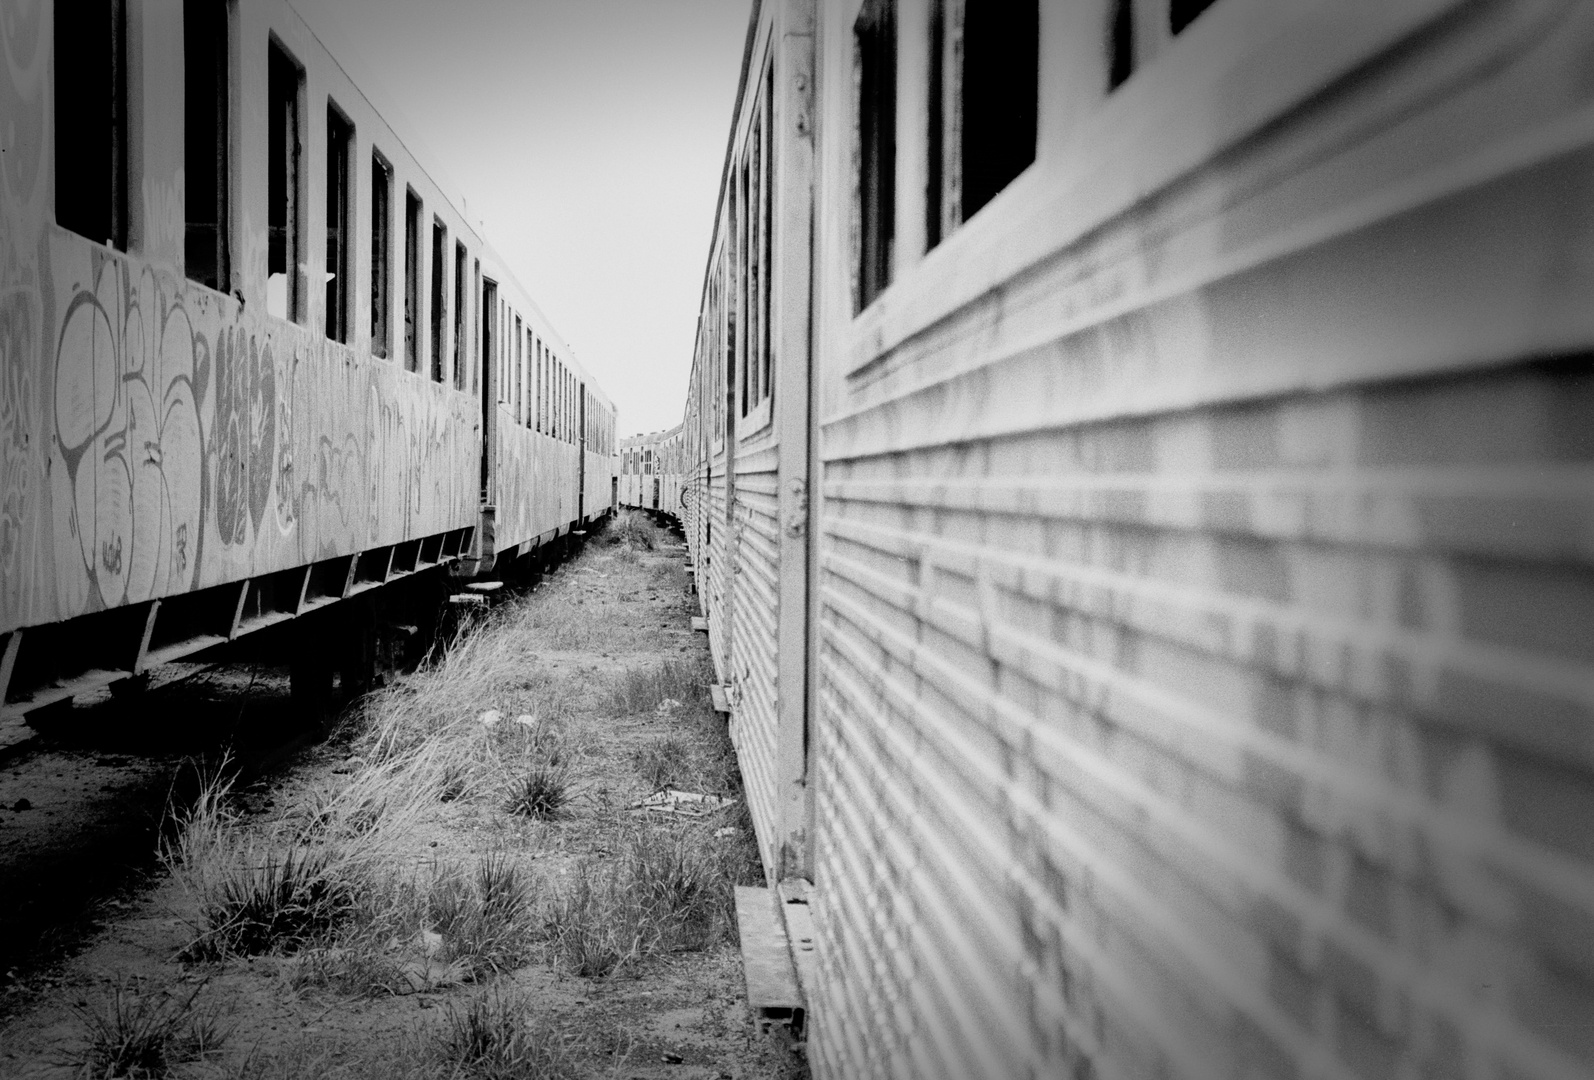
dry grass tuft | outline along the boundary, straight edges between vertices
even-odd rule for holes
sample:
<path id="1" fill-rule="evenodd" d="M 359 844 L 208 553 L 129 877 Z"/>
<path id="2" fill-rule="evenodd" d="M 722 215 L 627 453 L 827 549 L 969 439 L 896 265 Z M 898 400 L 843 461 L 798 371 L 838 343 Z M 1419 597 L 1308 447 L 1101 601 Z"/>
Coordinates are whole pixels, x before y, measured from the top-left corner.
<path id="1" fill-rule="evenodd" d="M 529 1003 L 522 997 L 489 992 L 474 995 L 462 1006 L 450 1005 L 443 1024 L 433 1040 L 433 1052 L 439 1066 L 451 1070 L 444 1075 L 480 1078 L 484 1080 L 559 1080 L 577 1075 L 572 1064 L 570 1041 L 545 1024 L 531 1019 Z"/>
<path id="2" fill-rule="evenodd" d="M 166 1077 L 176 1065 L 196 1061 L 220 1048 L 227 1037 L 214 1010 L 195 1007 L 195 1000 L 205 985 L 203 981 L 184 997 L 168 993 L 142 994 L 126 980 L 117 980 L 108 999 L 97 1008 L 81 1004 L 73 1008 L 84 1028 L 83 1041 L 78 1053 L 67 1063 L 77 1068 L 77 1075 L 86 1078 L 127 1078 L 131 1080 Z"/>
<path id="3" fill-rule="evenodd" d="M 632 751 L 632 761 L 637 770 L 654 791 L 669 787 L 682 788 L 688 785 L 689 778 L 693 776 L 692 768 L 691 751 L 685 740 L 677 733 L 653 739 Z"/>
<path id="4" fill-rule="evenodd" d="M 659 528 L 646 513 L 633 510 L 625 510 L 616 515 L 601 536 L 604 543 L 634 550 L 654 550 L 658 545 L 661 535 Z"/>
<path id="5" fill-rule="evenodd" d="M 688 703 L 697 703 L 699 708 L 706 698 L 709 679 L 704 663 L 678 660 L 670 660 L 656 666 L 632 668 L 617 678 L 609 690 L 605 704 L 608 711 L 620 718 L 648 714 L 667 716 L 678 709 L 686 708 Z"/>
<path id="6" fill-rule="evenodd" d="M 722 941 L 735 941 L 734 885 L 761 880 L 761 874 L 740 838 L 714 836 L 717 819 L 710 825 L 677 826 L 621 823 L 612 844 L 618 855 L 611 859 L 588 858 L 577 865 L 574 883 L 549 906 L 544 929 L 552 952 L 575 974 L 589 976 L 611 975 L 652 955 L 709 948 Z"/>
<path id="7" fill-rule="evenodd" d="M 504 806 L 506 812 L 542 820 L 550 820 L 558 816 L 571 799 L 572 795 L 568 770 L 559 765 L 545 763 L 534 765 L 511 781 L 509 795 Z"/>

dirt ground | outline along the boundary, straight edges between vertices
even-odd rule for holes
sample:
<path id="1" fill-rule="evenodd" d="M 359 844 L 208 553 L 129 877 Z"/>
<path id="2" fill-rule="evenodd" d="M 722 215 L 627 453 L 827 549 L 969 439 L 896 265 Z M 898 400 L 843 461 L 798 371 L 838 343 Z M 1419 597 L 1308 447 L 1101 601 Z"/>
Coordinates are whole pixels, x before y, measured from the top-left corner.
<path id="1" fill-rule="evenodd" d="M 217 761 L 215 709 L 199 735 L 150 746 L 100 730 L 0 761 L 0 971 L 0 1077 L 138 1076 L 209 1077 L 806 1077 L 799 1047 L 758 1030 L 747 1009 L 728 891 L 732 882 L 757 883 L 756 856 L 723 726 L 707 699 L 707 638 L 689 627 L 696 605 L 678 536 L 663 534 L 656 549 L 597 541 L 528 591 L 502 590 L 492 612 L 443 659 L 352 707 L 330 740 L 307 747 L 272 774 L 246 773 L 219 787 L 212 816 L 192 815 L 187 833 L 160 826 L 168 795 L 182 811 L 200 784 L 172 785 L 199 745 Z M 385 891 L 366 889 L 331 930 L 243 946 L 215 921 L 220 867 L 230 857 L 246 876 L 277 861 L 285 836 L 301 858 L 333 849 L 368 882 L 387 871 Z M 440 894 L 467 899 L 489 873 L 508 873 L 527 902 L 510 941 L 464 943 L 436 917 Z M 280 671 L 200 676 L 173 701 L 226 703 L 220 712 L 287 708 Z M 631 904 L 613 890 L 638 877 L 657 851 L 674 851 L 695 905 L 678 918 Z M 696 818 L 638 806 L 664 788 L 721 795 L 726 805 Z M 144 1065 L 118 1064 L 108 1045 L 159 1029 L 170 1036 Z M 550 778 L 566 801 L 547 816 L 527 793 Z M 351 813 L 371 817 L 334 841 Z"/>

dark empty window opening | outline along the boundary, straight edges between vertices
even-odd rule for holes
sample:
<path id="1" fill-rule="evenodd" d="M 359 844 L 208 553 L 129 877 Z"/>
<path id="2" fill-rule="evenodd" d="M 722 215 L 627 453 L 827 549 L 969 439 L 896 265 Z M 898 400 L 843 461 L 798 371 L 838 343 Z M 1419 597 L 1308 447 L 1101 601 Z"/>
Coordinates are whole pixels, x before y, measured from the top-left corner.
<path id="1" fill-rule="evenodd" d="M 447 243 L 446 227 L 435 218 L 432 231 L 430 321 L 431 375 L 434 381 L 441 382 L 445 381 L 445 362 L 446 288 L 445 284 Z"/>
<path id="2" fill-rule="evenodd" d="M 229 284 L 229 190 L 230 40 L 229 19 L 232 5 L 216 0 L 184 0 L 185 156 L 185 268 L 188 278 L 215 290 L 226 291 Z"/>
<path id="3" fill-rule="evenodd" d="M 1109 33 L 1109 71 L 1108 88 L 1109 92 L 1125 82 L 1134 71 L 1135 63 L 1134 7 L 1133 0 L 1113 0 Z"/>
<path id="4" fill-rule="evenodd" d="M 1039 58 L 1039 0 L 1015 0 L 1000 4 L 932 4 L 930 32 L 931 58 L 929 77 L 930 115 L 928 177 L 927 244 L 930 248 L 986 205 L 1036 159 Z"/>
<path id="5" fill-rule="evenodd" d="M 413 190 L 407 189 L 406 196 L 404 321 L 405 325 L 405 368 L 413 372 L 419 371 L 418 312 L 420 280 L 422 209 L 421 201 Z"/>
<path id="6" fill-rule="evenodd" d="M 350 274 L 350 236 L 351 158 L 354 142 L 353 125 L 329 102 L 327 115 L 326 164 L 326 236 L 325 263 L 326 337 L 346 344 L 349 338 Z"/>
<path id="7" fill-rule="evenodd" d="M 456 241 L 454 267 L 454 355 L 453 382 L 456 390 L 464 391 L 466 387 L 467 348 L 466 337 L 466 297 L 468 256 L 464 244 Z"/>
<path id="8" fill-rule="evenodd" d="M 537 401 L 532 395 L 532 383 L 536 377 L 533 373 L 537 370 L 537 336 L 531 333 L 531 327 L 526 327 L 526 415 L 524 419 L 527 428 L 536 427 L 537 421 L 536 411 Z"/>
<path id="9" fill-rule="evenodd" d="M 56 0 L 54 48 L 56 223 L 95 242 L 123 250 L 127 248 L 127 92 L 124 0 Z"/>
<path id="10" fill-rule="evenodd" d="M 391 341 L 391 283 L 392 261 L 391 250 L 392 224 L 391 220 L 392 170 L 379 153 L 373 152 L 372 162 L 371 221 L 371 348 L 373 355 L 384 358 L 390 357 Z"/>
<path id="11" fill-rule="evenodd" d="M 471 379 L 471 393 L 478 396 L 481 391 L 481 361 L 485 351 L 481 346 L 481 335 L 472 335 L 476 337 L 478 347 L 473 356 Z M 480 258 L 473 260 L 473 275 L 474 295 L 479 298 L 483 296 Z M 484 314 L 487 310 L 484 304 L 478 304 L 475 313 L 475 320 L 479 326 L 486 327 L 486 321 Z"/>
<path id="12" fill-rule="evenodd" d="M 895 0 L 866 0 L 854 27 L 855 39 L 858 185 L 857 200 L 858 240 L 855 306 L 860 312 L 890 283 L 894 244 L 896 128 L 896 61 L 897 41 Z"/>
<path id="13" fill-rule="evenodd" d="M 514 339 L 513 364 L 511 377 L 513 386 L 510 402 L 511 410 L 516 422 L 520 421 L 522 414 L 523 390 L 523 320 L 517 315 L 514 320 Z"/>
<path id="14" fill-rule="evenodd" d="M 482 331 L 481 349 L 483 360 L 482 368 L 493 382 L 497 382 L 497 373 L 492 366 L 493 362 L 496 337 L 494 330 L 497 308 L 497 284 L 489 278 L 483 278 L 480 306 Z M 498 387 L 483 387 L 484 399 L 490 393 L 494 395 L 498 394 Z"/>
<path id="15" fill-rule="evenodd" d="M 773 338 L 772 329 L 774 196 L 774 152 L 772 106 L 774 99 L 773 66 L 765 68 L 765 107 L 762 113 L 762 166 L 760 172 L 760 186 L 762 194 L 760 263 L 763 269 L 761 304 L 761 321 L 759 400 L 766 400 L 771 396 Z"/>
<path id="16" fill-rule="evenodd" d="M 1169 0 L 1169 27 L 1171 34 L 1177 35 L 1199 16 L 1210 7 L 1214 0 Z"/>
<path id="17" fill-rule="evenodd" d="M 300 202 L 301 114 L 302 68 L 273 42 L 269 47 L 268 72 L 268 257 L 267 314 L 297 321 L 301 316 L 300 277 Z"/>

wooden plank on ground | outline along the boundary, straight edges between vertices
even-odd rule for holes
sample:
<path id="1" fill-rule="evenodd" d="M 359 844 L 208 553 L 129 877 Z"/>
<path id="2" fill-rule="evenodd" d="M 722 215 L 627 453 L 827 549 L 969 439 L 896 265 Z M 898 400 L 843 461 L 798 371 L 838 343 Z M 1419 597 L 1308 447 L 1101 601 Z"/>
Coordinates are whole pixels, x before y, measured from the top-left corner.
<path id="1" fill-rule="evenodd" d="M 726 714 L 731 712 L 725 688 L 722 684 L 715 683 L 709 686 L 714 711 Z"/>
<path id="2" fill-rule="evenodd" d="M 694 631 L 698 631 L 707 632 L 709 627 L 707 617 L 693 616 L 691 619 L 691 626 Z"/>
<path id="3" fill-rule="evenodd" d="M 489 593 L 497 591 L 503 587 L 503 581 L 479 581 L 466 583 L 466 588 L 481 593 Z"/>
<path id="4" fill-rule="evenodd" d="M 735 899 L 749 1009 L 758 1011 L 773 1010 L 789 1011 L 801 1008 L 803 1003 L 781 919 L 777 916 L 773 891 L 763 887 L 735 886 Z"/>

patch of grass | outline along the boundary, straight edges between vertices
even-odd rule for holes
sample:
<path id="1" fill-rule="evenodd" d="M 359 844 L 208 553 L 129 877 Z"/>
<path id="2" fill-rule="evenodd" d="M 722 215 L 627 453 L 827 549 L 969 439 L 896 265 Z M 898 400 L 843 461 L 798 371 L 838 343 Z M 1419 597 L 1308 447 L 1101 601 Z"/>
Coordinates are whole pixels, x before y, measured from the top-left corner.
<path id="1" fill-rule="evenodd" d="M 624 717 L 657 712 L 663 703 L 673 701 L 686 708 L 693 708 L 706 698 L 708 679 L 703 663 L 671 660 L 656 666 L 630 669 L 613 682 L 604 704 L 613 715 Z"/>
<path id="2" fill-rule="evenodd" d="M 705 949 L 723 940 L 735 940 L 734 885 L 758 882 L 763 877 L 746 833 L 717 838 L 705 824 L 687 827 L 627 825 L 614 840 L 618 855 L 612 860 L 587 859 L 578 865 L 572 886 L 549 907 L 544 926 L 551 952 L 573 973 L 586 976 L 607 976 L 654 954 Z"/>
<path id="3" fill-rule="evenodd" d="M 506 812 L 543 820 L 556 818 L 572 798 L 569 775 L 564 766 L 547 763 L 532 765 L 511 781 L 509 794 L 504 807 Z"/>
<path id="4" fill-rule="evenodd" d="M 528 884 L 513 862 L 500 852 L 483 857 L 470 878 L 442 876 L 436 878 L 427 901 L 427 920 L 443 940 L 441 953 L 444 960 L 462 965 L 475 977 L 514 969 L 526 958 L 530 939 L 530 901 Z"/>
<path id="5" fill-rule="evenodd" d="M 184 998 L 169 993 L 141 994 L 127 981 L 119 980 L 101 1007 L 77 1006 L 73 1008 L 84 1027 L 84 1041 L 80 1051 L 69 1063 L 78 1067 L 78 1077 L 137 1080 L 166 1077 L 175 1065 L 198 1060 L 221 1047 L 227 1036 L 213 1010 L 196 1008 L 194 1002 L 205 983 L 200 983 Z"/>
<path id="6" fill-rule="evenodd" d="M 675 733 L 661 738 L 653 739 L 632 751 L 632 761 L 638 772 L 654 790 L 685 785 L 690 774 L 691 758 L 690 750 L 683 738 Z"/>
<path id="7" fill-rule="evenodd" d="M 620 513 L 612 519 L 602 538 L 605 543 L 635 550 L 654 550 L 660 541 L 660 531 L 656 524 L 644 513 L 628 510 Z"/>
<path id="8" fill-rule="evenodd" d="M 531 1019 L 529 1003 L 523 997 L 501 994 L 495 991 L 475 995 L 462 1006 L 450 1005 L 433 1042 L 433 1052 L 440 1066 L 451 1070 L 447 1075 L 480 1078 L 484 1080 L 559 1080 L 576 1075 L 569 1041 L 547 1024 Z"/>
<path id="9" fill-rule="evenodd" d="M 258 955 L 274 951 L 290 953 L 308 944 L 328 940 L 355 908 L 356 885 L 340 874 L 336 858 L 323 849 L 299 848 L 283 852 L 265 851 L 254 860 L 240 859 L 224 869 L 201 910 L 206 932 L 186 951 L 193 958 L 212 958 L 229 955 Z"/>

